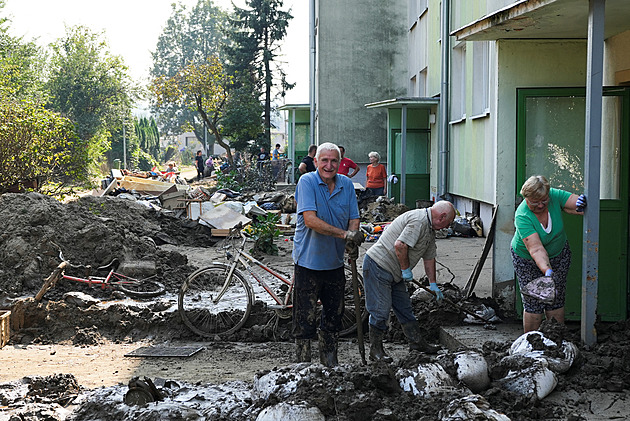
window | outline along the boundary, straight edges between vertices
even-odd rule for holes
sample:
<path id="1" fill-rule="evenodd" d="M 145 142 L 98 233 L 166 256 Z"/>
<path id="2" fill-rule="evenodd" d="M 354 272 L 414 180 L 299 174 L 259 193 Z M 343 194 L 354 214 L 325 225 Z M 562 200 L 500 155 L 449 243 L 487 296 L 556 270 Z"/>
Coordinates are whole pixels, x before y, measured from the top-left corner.
<path id="1" fill-rule="evenodd" d="M 458 122 L 466 118 L 465 112 L 466 92 L 466 67 L 465 63 L 466 53 L 466 43 L 463 42 L 453 48 L 452 57 L 451 80 L 451 102 L 450 106 L 451 110 L 451 122 Z"/>
<path id="2" fill-rule="evenodd" d="M 476 41 L 472 43 L 473 45 L 473 68 L 472 111 L 473 117 L 479 117 L 487 115 L 489 111 L 489 93 L 490 85 L 489 62 L 489 53 L 490 45 L 489 41 Z"/>

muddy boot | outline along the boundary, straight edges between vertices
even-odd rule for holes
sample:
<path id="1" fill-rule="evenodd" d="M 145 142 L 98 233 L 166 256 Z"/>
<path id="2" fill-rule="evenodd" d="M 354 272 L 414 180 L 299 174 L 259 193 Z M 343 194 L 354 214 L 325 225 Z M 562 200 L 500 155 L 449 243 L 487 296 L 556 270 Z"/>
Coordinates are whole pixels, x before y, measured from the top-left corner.
<path id="1" fill-rule="evenodd" d="M 434 354 L 438 352 L 441 348 L 438 346 L 427 343 L 425 339 L 422 337 L 419 325 L 417 322 L 411 322 L 402 324 L 402 328 L 405 335 L 409 342 L 410 346 L 410 350 L 415 350 L 430 354 Z"/>
<path id="2" fill-rule="evenodd" d="M 338 333 L 333 333 L 321 331 L 318 331 L 320 363 L 327 367 L 334 367 L 338 365 L 337 351 L 338 343 Z"/>
<path id="3" fill-rule="evenodd" d="M 310 339 L 296 339 L 296 354 L 298 363 L 305 362 L 311 362 L 311 343 Z"/>
<path id="4" fill-rule="evenodd" d="M 390 363 L 394 360 L 386 354 L 383 348 L 383 338 L 386 332 L 371 325 L 369 327 L 370 351 L 369 356 L 370 360 L 375 361 L 382 361 L 388 363 Z"/>

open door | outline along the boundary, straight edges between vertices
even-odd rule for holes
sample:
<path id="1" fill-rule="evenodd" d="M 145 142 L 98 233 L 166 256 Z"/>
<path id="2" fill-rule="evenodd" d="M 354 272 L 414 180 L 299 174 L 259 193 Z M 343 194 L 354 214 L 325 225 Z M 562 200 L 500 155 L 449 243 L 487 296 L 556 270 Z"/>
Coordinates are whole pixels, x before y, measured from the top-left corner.
<path id="1" fill-rule="evenodd" d="M 517 184 L 515 188 L 518 204 L 521 198 L 518 194 L 524 181 L 531 175 L 545 175 L 553 187 L 580 194 L 584 191 L 584 152 L 586 99 L 585 88 L 554 88 L 550 89 L 519 89 L 517 111 Z M 598 316 L 607 321 L 625 320 L 627 315 L 628 285 L 628 167 L 630 104 L 629 90 L 624 88 L 608 88 L 604 90 L 601 153 L 600 216 Z M 568 320 L 579 320 L 581 315 L 582 283 L 582 240 L 583 221 L 581 216 L 563 214 L 565 226 L 572 252 L 572 262 L 567 282 L 565 313 Z M 596 199 L 588 197 L 591 202 Z"/>

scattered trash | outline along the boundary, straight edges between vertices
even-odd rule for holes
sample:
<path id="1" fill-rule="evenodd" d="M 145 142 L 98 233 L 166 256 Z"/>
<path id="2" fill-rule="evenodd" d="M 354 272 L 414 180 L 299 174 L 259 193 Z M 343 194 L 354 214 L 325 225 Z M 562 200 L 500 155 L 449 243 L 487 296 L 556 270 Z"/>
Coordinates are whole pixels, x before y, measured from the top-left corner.
<path id="1" fill-rule="evenodd" d="M 535 359 L 546 361 L 550 369 L 557 373 L 563 373 L 569 370 L 578 355 L 578 348 L 572 343 L 564 340 L 559 344 L 545 337 L 543 333 L 538 331 L 533 331 L 524 334 L 514 341 L 510 349 L 510 355 L 519 355 Z"/>
<path id="2" fill-rule="evenodd" d="M 461 421 L 465 420 L 504 421 L 510 421 L 510 418 L 503 414 L 501 414 L 491 408 L 489 403 L 483 396 L 477 395 L 472 395 L 451 401 L 446 408 L 440 411 L 438 415 L 440 421 Z"/>

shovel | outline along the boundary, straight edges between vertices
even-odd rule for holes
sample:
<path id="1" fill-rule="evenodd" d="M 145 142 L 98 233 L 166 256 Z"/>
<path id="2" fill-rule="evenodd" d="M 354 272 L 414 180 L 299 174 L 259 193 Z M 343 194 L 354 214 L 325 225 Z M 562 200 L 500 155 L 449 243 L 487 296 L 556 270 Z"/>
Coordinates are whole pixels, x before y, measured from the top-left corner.
<path id="1" fill-rule="evenodd" d="M 461 305 L 454 302 L 448 298 L 444 296 L 443 301 L 457 309 L 485 323 L 491 323 L 491 321 L 477 314 L 466 309 Z M 419 287 L 428 292 L 434 296 L 436 295 L 434 291 L 432 291 L 428 288 L 420 284 L 420 282 L 414 279 L 412 282 Z"/>
<path id="2" fill-rule="evenodd" d="M 355 312 L 357 327 L 357 335 L 359 350 L 361 356 L 362 364 L 366 365 L 365 351 L 363 331 L 363 321 L 361 315 L 360 298 L 359 293 L 356 260 L 352 259 L 349 259 L 351 267 L 352 273 L 353 294 L 354 298 Z"/>

